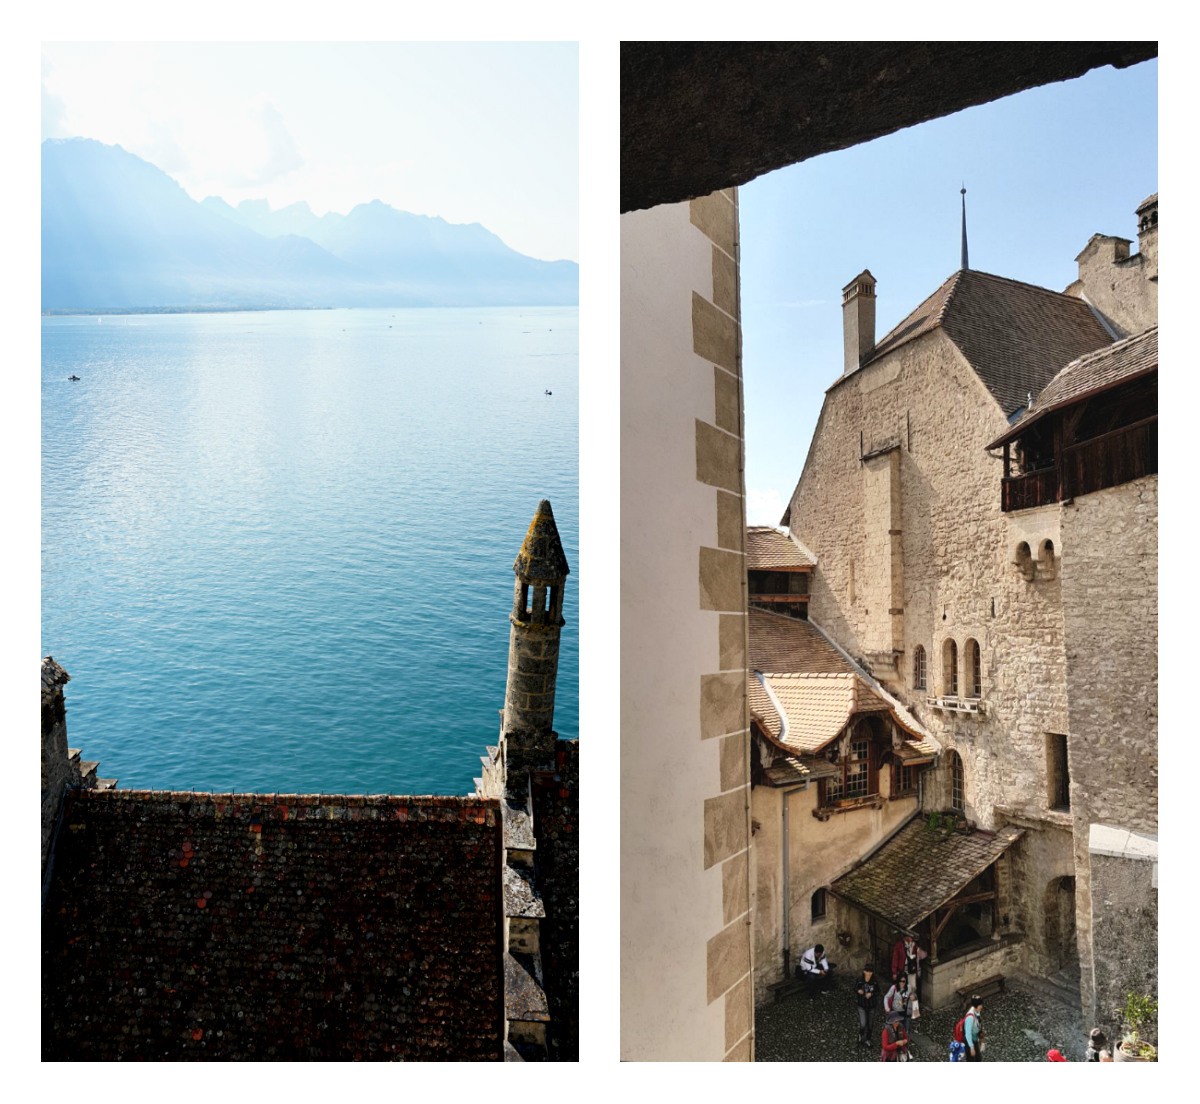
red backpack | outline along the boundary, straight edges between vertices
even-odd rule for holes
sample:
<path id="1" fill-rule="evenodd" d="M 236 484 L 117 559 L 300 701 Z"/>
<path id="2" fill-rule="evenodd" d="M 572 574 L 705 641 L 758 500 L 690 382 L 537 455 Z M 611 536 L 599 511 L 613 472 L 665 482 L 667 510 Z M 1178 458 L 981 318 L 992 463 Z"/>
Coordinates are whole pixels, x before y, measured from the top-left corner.
<path id="1" fill-rule="evenodd" d="M 960 1019 L 955 1026 L 953 1035 L 954 1041 L 965 1045 L 965 1024 L 966 1014 Z"/>

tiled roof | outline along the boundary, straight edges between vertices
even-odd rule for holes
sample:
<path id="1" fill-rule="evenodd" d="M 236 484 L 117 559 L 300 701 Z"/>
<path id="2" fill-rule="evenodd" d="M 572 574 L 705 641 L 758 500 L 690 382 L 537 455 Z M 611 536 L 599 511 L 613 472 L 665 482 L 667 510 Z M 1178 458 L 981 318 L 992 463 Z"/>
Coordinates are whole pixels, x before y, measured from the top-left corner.
<path id="1" fill-rule="evenodd" d="M 909 930 L 951 898 L 995 861 L 1024 834 L 1020 828 L 1008 826 L 995 833 L 978 831 L 968 834 L 930 830 L 923 819 L 917 818 L 901 829 L 876 852 L 833 883 L 830 888 L 838 897 L 889 921 L 900 929 Z"/>
<path id="2" fill-rule="evenodd" d="M 746 533 L 746 565 L 748 570 L 768 570 L 782 568 L 810 567 L 816 564 L 816 557 L 793 536 L 779 529 L 771 527 L 748 527 Z"/>
<path id="3" fill-rule="evenodd" d="M 814 753 L 831 743 L 855 713 L 887 712 L 921 750 L 932 755 L 940 748 L 910 713 L 874 679 L 833 644 L 814 623 L 753 608 L 749 612 L 749 659 L 748 694 L 750 709 L 772 739 L 799 753 Z"/>
<path id="4" fill-rule="evenodd" d="M 813 622 L 754 608 L 749 611 L 749 668 L 765 672 L 798 672 L 808 674 L 844 674 L 853 672 L 853 666 L 816 627 Z"/>
<path id="5" fill-rule="evenodd" d="M 939 327 L 956 344 L 1007 416 L 1026 404 L 1029 393 L 1037 394 L 1065 363 L 1109 344 L 1111 339 L 1087 304 L 1080 298 L 970 269 L 956 272 L 877 344 L 863 365 L 871 363 L 908 342 Z"/>
<path id="6" fill-rule="evenodd" d="M 852 673 L 837 675 L 778 674 L 763 676 L 786 716 L 787 728 L 779 737 L 789 748 L 808 753 L 819 751 L 838 736 L 856 710 L 856 678 Z"/>
<path id="7" fill-rule="evenodd" d="M 501 837 L 497 804 L 482 798 L 215 794 L 84 790 L 67 801 L 42 923 L 43 1060 L 203 1060 L 501 1059 L 504 941 L 500 895 Z"/>
<path id="8" fill-rule="evenodd" d="M 1074 360 L 1061 369 L 1036 398 L 1026 414 L 987 448 L 993 448 L 1013 439 L 1035 422 L 1055 410 L 1068 406 L 1086 396 L 1108 390 L 1128 380 L 1156 370 L 1158 366 L 1157 325 L 1141 333 Z"/>
<path id="9" fill-rule="evenodd" d="M 43 700 L 49 698 L 55 690 L 63 686 L 70 678 L 66 671 L 50 656 L 46 656 L 42 661 L 41 668 L 41 691 Z"/>

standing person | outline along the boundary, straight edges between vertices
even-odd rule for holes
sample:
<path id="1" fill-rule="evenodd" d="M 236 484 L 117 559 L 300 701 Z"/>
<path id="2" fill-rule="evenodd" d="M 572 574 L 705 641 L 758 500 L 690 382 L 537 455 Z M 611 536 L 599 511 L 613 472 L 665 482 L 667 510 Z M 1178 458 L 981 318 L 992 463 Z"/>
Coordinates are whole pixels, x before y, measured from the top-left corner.
<path id="1" fill-rule="evenodd" d="M 834 964 L 829 963 L 825 955 L 825 950 L 823 944 L 817 944 L 804 952 L 801 958 L 799 967 L 800 975 L 807 985 L 812 999 L 821 993 L 828 992 L 833 986 L 831 974 Z"/>
<path id="2" fill-rule="evenodd" d="M 859 1024 L 858 1045 L 869 1045 L 871 1030 L 871 1015 L 878 1001 L 878 984 L 874 978 L 873 964 L 869 962 L 864 965 L 862 973 L 856 984 L 856 1001 Z"/>
<path id="3" fill-rule="evenodd" d="M 984 1033 L 981 1018 L 983 1007 L 983 999 L 978 996 L 973 996 L 970 1003 L 970 1007 L 964 1019 L 964 1040 L 966 1044 L 967 1052 L 964 1060 L 972 1062 L 981 1061 L 984 1047 Z"/>
<path id="4" fill-rule="evenodd" d="M 1107 1039 L 1100 1027 L 1094 1027 L 1090 1033 L 1085 1061 L 1092 1062 L 1098 1062 L 1113 1061 L 1112 1057 L 1107 1048 Z"/>
<path id="5" fill-rule="evenodd" d="M 906 974 L 901 973 L 896 976 L 895 981 L 884 997 L 883 1008 L 885 1015 L 895 1012 L 903 1017 L 906 1036 L 908 1035 L 910 1022 L 909 1010 L 910 1006 L 910 992 Z"/>
<path id="6" fill-rule="evenodd" d="M 902 1014 L 898 1013 L 891 1013 L 886 1015 L 881 1037 L 881 1061 L 908 1061 L 908 1038 L 904 1027 Z"/>
<path id="7" fill-rule="evenodd" d="M 916 997 L 919 993 L 920 963 L 929 953 L 920 948 L 914 935 L 910 933 L 904 933 L 894 944 L 892 952 L 891 973 L 894 977 L 902 972 L 907 975 L 910 994 Z"/>

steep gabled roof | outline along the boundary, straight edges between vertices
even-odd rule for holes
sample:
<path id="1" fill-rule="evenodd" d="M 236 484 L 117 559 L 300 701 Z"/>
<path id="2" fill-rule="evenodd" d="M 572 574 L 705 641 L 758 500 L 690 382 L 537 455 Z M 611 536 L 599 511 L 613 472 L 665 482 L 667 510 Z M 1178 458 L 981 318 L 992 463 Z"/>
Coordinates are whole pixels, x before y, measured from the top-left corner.
<path id="1" fill-rule="evenodd" d="M 1158 365 L 1157 325 L 1137 335 L 1125 339 L 1073 361 L 1060 370 L 1036 398 L 1025 415 L 999 438 L 986 447 L 993 448 L 1012 440 L 1049 413 L 1070 405 L 1088 396 L 1104 392 L 1128 381 L 1155 371 Z"/>
<path id="2" fill-rule="evenodd" d="M 863 368 L 912 340 L 939 327 L 954 342 L 1007 416 L 1026 404 L 1029 395 L 1038 393 L 1065 363 L 1109 344 L 1112 340 L 1086 302 L 1076 297 L 970 269 L 955 273 L 879 342 L 863 363 Z"/>
<path id="3" fill-rule="evenodd" d="M 816 566 L 816 557 L 793 536 L 777 528 L 764 526 L 750 526 L 746 532 L 746 570 L 769 570 L 781 568 L 798 568 Z"/>

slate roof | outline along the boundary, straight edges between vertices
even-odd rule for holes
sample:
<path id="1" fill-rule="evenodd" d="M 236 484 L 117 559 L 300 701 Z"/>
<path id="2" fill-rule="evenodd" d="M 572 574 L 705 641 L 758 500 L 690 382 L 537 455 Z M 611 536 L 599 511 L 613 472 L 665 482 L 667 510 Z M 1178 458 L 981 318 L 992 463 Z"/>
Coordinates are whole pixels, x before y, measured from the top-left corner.
<path id="1" fill-rule="evenodd" d="M 1125 382 L 1156 370 L 1158 366 L 1157 325 L 1141 333 L 1074 360 L 1059 371 L 1036 398 L 1024 416 L 987 448 L 993 448 L 1012 440 L 1049 413 L 1070 405 L 1088 396 L 1109 390 Z"/>
<path id="2" fill-rule="evenodd" d="M 993 833 L 978 830 L 970 834 L 929 830 L 924 820 L 918 817 L 899 830 L 876 852 L 830 885 L 831 891 L 840 898 L 890 922 L 900 929 L 909 930 L 951 898 L 995 861 L 1024 834 L 1022 829 L 1010 826 Z"/>
<path id="3" fill-rule="evenodd" d="M 746 536 L 746 570 L 764 570 L 811 567 L 816 565 L 816 557 L 793 536 L 775 527 L 747 527 Z"/>
<path id="4" fill-rule="evenodd" d="M 902 730 L 909 734 L 915 751 L 932 756 L 940 747 L 908 711 L 873 678 L 832 643 L 814 623 L 753 608 L 749 612 L 749 673 L 747 688 L 750 711 L 773 741 L 801 755 L 818 752 L 838 736 L 854 713 L 887 712 Z"/>
<path id="5" fill-rule="evenodd" d="M 958 347 L 1007 416 L 1026 404 L 1029 393 L 1037 394 L 1066 363 L 1109 344 L 1112 340 L 1086 302 L 1078 297 L 969 269 L 956 272 L 879 342 L 862 366 L 870 364 L 910 341 L 939 327 Z"/>

